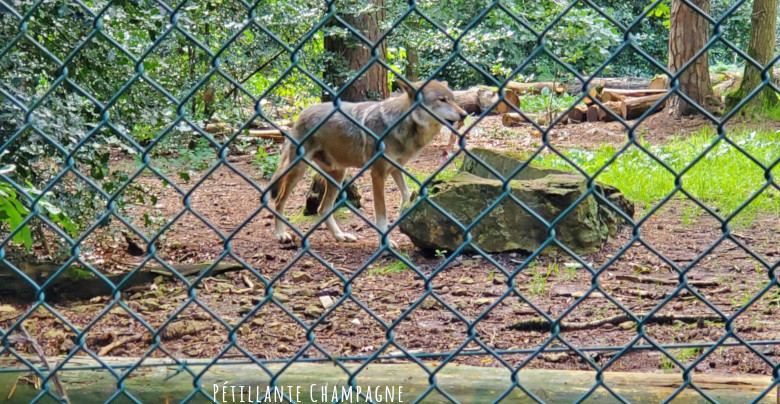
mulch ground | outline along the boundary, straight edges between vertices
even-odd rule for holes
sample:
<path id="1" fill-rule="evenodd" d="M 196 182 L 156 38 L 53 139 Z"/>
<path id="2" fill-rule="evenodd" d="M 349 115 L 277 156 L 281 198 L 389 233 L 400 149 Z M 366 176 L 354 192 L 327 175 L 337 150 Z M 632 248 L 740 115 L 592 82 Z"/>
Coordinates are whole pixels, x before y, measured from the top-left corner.
<path id="1" fill-rule="evenodd" d="M 727 336 L 726 345 L 712 349 L 672 349 L 669 354 L 686 366 L 695 362 L 697 372 L 771 374 L 772 364 L 780 360 L 780 344 L 758 344 L 749 349 L 738 342 L 772 340 L 780 337 L 780 287 L 767 288 L 768 269 L 758 264 L 753 254 L 776 266 L 779 259 L 780 217 L 762 215 L 748 228 L 735 228 L 731 239 L 724 239 L 720 222 L 706 215 L 690 216 L 690 202 L 674 199 L 645 219 L 636 235 L 626 226 L 599 251 L 581 258 L 599 272 L 597 278 L 573 258 L 561 253 L 541 254 L 513 277 L 517 289 L 510 291 L 505 279 L 529 258 L 526 253 L 516 252 L 484 256 L 466 254 L 450 259 L 418 251 L 397 229 L 390 235 L 419 271 L 381 272 L 398 261 L 388 254 L 372 260 L 378 246 L 377 233 L 362 219 L 353 213 L 337 214 L 342 228 L 358 236 L 357 243 L 335 243 L 322 225 L 311 232 L 308 250 L 278 244 L 273 237 L 271 212 L 260 208 L 260 192 L 229 167 L 219 167 L 189 195 L 191 210 L 176 218 L 157 245 L 157 257 L 172 265 L 239 260 L 253 267 L 266 281 L 272 280 L 276 303 L 255 307 L 265 297 L 266 285 L 252 271 L 243 270 L 205 278 L 194 290 L 198 302 L 190 301 L 185 283 L 167 278 L 123 293 L 123 300 L 131 311 L 151 327 L 161 327 L 175 314 L 175 321 L 167 327 L 151 357 L 174 355 L 185 358 L 244 357 L 244 351 L 259 359 L 289 359 L 308 343 L 306 326 L 313 325 L 331 302 L 339 305 L 312 329 L 318 348 L 310 347 L 303 356 L 324 357 L 319 348 L 338 358 L 376 354 L 466 352 L 453 362 L 482 366 L 524 365 L 531 368 L 592 369 L 588 360 L 616 371 L 679 372 L 678 366 L 656 349 L 634 349 L 615 359 L 619 347 L 626 345 L 717 343 Z M 55 304 L 54 308 L 76 327 L 89 327 L 85 347 L 109 356 L 143 356 L 153 347 L 143 324 L 118 305 L 109 310 L 110 297 Z M 114 220 L 109 229 L 102 228 L 84 241 L 83 258 L 109 273 L 127 272 L 144 258 L 130 255 L 118 221 Z M 127 216 L 137 218 L 133 223 L 150 234 L 182 211 L 182 197 L 151 174 L 138 179 L 148 194 L 157 196 L 157 205 L 131 205 Z M 543 141 L 534 135 L 531 127 L 503 128 L 498 117 L 488 117 L 470 135 L 467 144 L 507 150 L 534 150 Z M 554 129 L 549 144 L 563 148 L 625 143 L 625 129 L 617 123 L 586 123 Z M 61 355 L 73 348 L 73 332 L 42 307 L 24 322 L 48 355 Z M 701 118 L 675 120 L 657 113 L 637 130 L 646 142 L 663 143 L 676 133 L 691 133 L 707 123 Z M 410 167 L 416 173 L 432 171 L 440 165 L 447 138 L 443 133 Z M 262 188 L 268 183 L 246 155 L 231 155 L 227 160 Z M 668 323 L 644 323 L 641 335 L 624 310 L 637 314 L 652 312 L 670 316 Z M 357 180 L 363 196 L 362 215 L 373 220 L 370 181 L 365 174 Z M 288 206 L 288 216 L 302 208 L 306 187 L 299 184 Z M 390 181 L 387 195 L 391 218 L 397 218 L 400 195 Z M 553 336 L 548 325 L 533 322 L 544 317 L 562 318 L 561 331 Z M 227 327 L 238 326 L 236 341 L 242 350 L 229 346 Z M 686 270 L 689 288 L 679 288 L 676 267 Z M 0 310 L 0 328 L 9 327 L 17 318 Z M 301 232 L 312 230 L 313 218 L 295 221 Z M 226 257 L 224 236 L 240 228 L 230 242 L 230 254 Z M 162 219 L 150 228 L 144 226 L 143 214 Z M 351 295 L 345 297 L 341 277 L 350 280 Z M 532 357 L 530 353 L 546 343 L 550 351 Z M 199 176 L 177 184 L 189 190 Z M 587 358 L 557 348 L 578 348 Z M 642 218 L 651 207 L 640 207 L 634 218 Z M 485 348 L 499 356 L 471 354 Z M 731 323 L 719 318 L 740 313 Z M 392 326 L 392 344 L 387 344 L 388 326 Z"/>

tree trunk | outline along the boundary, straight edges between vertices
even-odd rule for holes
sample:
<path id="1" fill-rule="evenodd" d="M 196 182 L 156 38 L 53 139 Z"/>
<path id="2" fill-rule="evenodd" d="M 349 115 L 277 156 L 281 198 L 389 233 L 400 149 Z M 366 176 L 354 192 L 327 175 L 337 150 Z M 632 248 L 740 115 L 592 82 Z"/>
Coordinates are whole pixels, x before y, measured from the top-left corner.
<path id="1" fill-rule="evenodd" d="M 777 20 L 778 4 L 777 0 L 754 0 L 751 21 L 751 28 L 747 54 L 764 67 L 772 60 Z M 757 87 L 761 83 L 760 70 L 746 61 L 743 77 L 738 90 L 734 93 L 727 96 L 727 108 L 733 108 Z M 748 105 L 752 107 L 773 106 L 778 103 L 778 97 L 772 88 L 765 87 L 759 94 L 752 98 Z M 771 83 L 773 72 L 771 68 L 768 72 Z"/>
<path id="2" fill-rule="evenodd" d="M 326 81 L 339 88 L 353 77 L 355 72 L 367 64 L 372 57 L 370 47 L 356 38 L 353 34 L 349 33 L 346 39 L 336 35 L 325 35 L 324 40 L 324 47 L 326 51 L 332 52 L 337 59 L 341 59 L 345 63 L 341 65 L 329 64 L 325 70 Z M 366 100 L 387 98 L 389 94 L 387 69 L 375 62 L 361 77 L 344 90 L 340 98 L 345 101 L 357 102 Z M 385 5 L 385 0 L 368 0 L 373 7 L 371 11 L 358 14 L 342 14 L 341 16 L 347 23 L 371 42 L 375 42 L 381 36 L 380 25 L 386 16 Z M 380 60 L 386 60 L 387 42 L 383 41 L 377 48 Z M 327 101 L 332 98 L 326 92 L 323 96 L 323 100 Z M 345 73 L 343 69 L 349 69 Z"/>
<path id="3" fill-rule="evenodd" d="M 703 48 L 706 43 L 711 28 L 708 21 L 681 0 L 673 0 L 671 12 L 671 21 L 669 41 L 668 67 L 671 72 L 675 73 L 693 58 L 695 54 Z M 709 111 L 713 111 L 718 104 L 713 92 L 710 80 L 709 71 L 708 55 L 706 51 L 679 76 L 679 90 L 700 106 Z M 673 96 L 670 100 L 671 113 L 676 116 L 688 115 L 698 113 L 697 109 L 678 96 Z M 709 0 L 688 0 L 707 14 L 709 11 Z"/>

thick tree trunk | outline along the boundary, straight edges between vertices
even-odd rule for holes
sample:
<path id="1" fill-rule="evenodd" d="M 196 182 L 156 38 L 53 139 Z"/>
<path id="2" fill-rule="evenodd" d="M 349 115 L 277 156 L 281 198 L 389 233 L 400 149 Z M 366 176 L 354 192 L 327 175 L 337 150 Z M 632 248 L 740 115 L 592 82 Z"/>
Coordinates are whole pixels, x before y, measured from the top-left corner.
<path id="1" fill-rule="evenodd" d="M 751 28 L 747 54 L 764 67 L 772 60 L 777 20 L 778 4 L 777 0 L 754 0 L 751 21 Z M 746 62 L 743 78 L 737 91 L 727 97 L 727 105 L 729 109 L 733 108 L 757 87 L 762 82 L 760 70 L 751 64 Z M 773 89 L 767 87 L 752 99 L 748 105 L 760 108 L 764 106 L 773 106 L 778 103 L 778 96 Z M 773 72 L 770 68 L 768 72 L 771 83 Z"/>
<path id="2" fill-rule="evenodd" d="M 326 80 L 339 88 L 354 76 L 355 72 L 367 64 L 372 57 L 370 47 L 356 38 L 351 32 L 348 39 L 333 35 L 326 35 L 324 39 L 324 50 L 334 53 L 336 57 L 344 60 L 344 65 L 338 66 L 331 65 L 326 67 Z M 349 86 L 341 95 L 341 100 L 354 102 L 372 99 L 381 99 L 389 97 L 387 69 L 375 62 L 361 77 Z M 381 36 L 380 25 L 385 18 L 385 0 L 368 0 L 374 9 L 360 14 L 341 14 L 342 18 L 351 26 L 370 41 L 375 42 Z M 387 44 L 384 40 L 377 49 L 381 60 L 386 60 Z M 329 94 L 323 94 L 323 100 L 330 100 Z M 339 67 L 349 69 L 348 73 L 341 72 Z"/>
<path id="3" fill-rule="evenodd" d="M 671 72 L 676 72 L 692 59 L 705 45 L 711 28 L 708 21 L 681 0 L 673 0 L 671 12 L 671 25 L 670 29 L 668 67 Z M 709 73 L 708 55 L 706 51 L 679 76 L 680 91 L 706 110 L 712 111 L 719 105 L 712 89 Z M 677 95 L 670 98 L 670 111 L 674 116 L 690 115 L 698 112 L 696 108 Z M 709 11 L 709 0 L 689 0 L 707 14 Z"/>

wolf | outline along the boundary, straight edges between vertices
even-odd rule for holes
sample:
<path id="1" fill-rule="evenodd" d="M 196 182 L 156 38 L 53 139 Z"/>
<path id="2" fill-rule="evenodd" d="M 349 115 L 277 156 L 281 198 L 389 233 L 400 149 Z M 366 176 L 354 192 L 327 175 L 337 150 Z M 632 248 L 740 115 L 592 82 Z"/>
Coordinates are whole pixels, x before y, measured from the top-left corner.
<path id="1" fill-rule="evenodd" d="M 402 167 L 419 156 L 424 147 L 431 142 L 443 126 L 440 120 L 448 122 L 451 126 L 461 123 L 468 114 L 455 102 L 453 93 L 445 82 L 433 81 L 408 84 L 402 80 L 397 80 L 405 95 L 382 100 L 355 103 L 341 102 L 339 110 L 332 114 L 334 107 L 333 103 L 321 103 L 310 106 L 301 112 L 291 131 L 291 136 L 298 141 L 303 141 L 304 157 L 315 164 L 338 184 L 342 183 L 348 167 L 363 167 L 377 152 L 376 139 L 348 118 L 347 114 L 379 137 L 386 129 L 400 120 L 384 139 L 384 154 L 370 165 L 370 169 L 375 215 L 375 225 L 383 234 L 387 231 L 388 223 L 385 199 L 385 181 L 391 175 L 401 194 L 402 204 L 409 203 L 411 195 L 402 172 L 393 165 L 390 160 Z M 278 168 L 271 180 L 271 193 L 277 214 L 274 225 L 275 238 L 282 243 L 291 243 L 293 238 L 278 215 L 284 215 L 285 204 L 294 188 L 306 172 L 306 163 L 297 159 L 296 145 L 287 138 L 283 146 Z M 327 180 L 327 187 L 317 212 L 321 215 L 331 211 L 340 187 Z M 342 231 L 331 213 L 324 222 L 335 240 L 342 242 L 353 242 L 357 240 L 354 235 Z M 411 109 L 418 89 L 424 105 L 436 115 L 438 119 L 419 105 L 402 119 L 403 115 Z M 306 136 L 313 128 L 317 129 L 304 140 Z"/>

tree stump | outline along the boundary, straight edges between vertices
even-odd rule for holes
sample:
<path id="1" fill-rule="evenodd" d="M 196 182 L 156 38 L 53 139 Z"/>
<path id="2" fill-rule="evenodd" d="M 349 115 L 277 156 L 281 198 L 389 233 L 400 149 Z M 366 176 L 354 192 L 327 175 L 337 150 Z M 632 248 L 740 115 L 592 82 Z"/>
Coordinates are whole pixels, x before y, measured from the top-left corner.
<path id="1" fill-rule="evenodd" d="M 317 215 L 320 204 L 324 195 L 326 181 L 324 177 L 317 172 L 313 177 L 310 187 L 306 195 L 306 202 L 303 213 L 306 216 Z M 354 207 L 359 208 L 361 207 L 361 195 L 355 183 L 351 183 L 347 188 L 347 199 Z M 351 180 L 351 177 L 347 177 L 342 184 Z"/>

